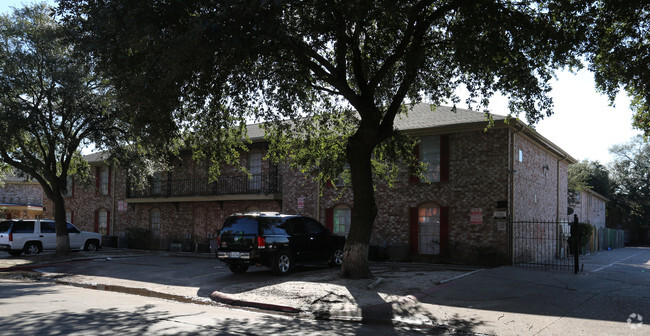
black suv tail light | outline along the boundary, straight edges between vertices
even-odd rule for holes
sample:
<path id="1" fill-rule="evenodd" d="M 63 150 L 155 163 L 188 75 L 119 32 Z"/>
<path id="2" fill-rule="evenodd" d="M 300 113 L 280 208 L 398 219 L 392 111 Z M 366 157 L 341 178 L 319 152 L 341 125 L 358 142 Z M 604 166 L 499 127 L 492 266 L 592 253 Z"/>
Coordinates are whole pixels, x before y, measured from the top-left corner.
<path id="1" fill-rule="evenodd" d="M 265 243 L 265 238 L 261 237 L 258 237 L 257 241 L 258 243 L 258 248 L 265 248 L 266 242 Z"/>

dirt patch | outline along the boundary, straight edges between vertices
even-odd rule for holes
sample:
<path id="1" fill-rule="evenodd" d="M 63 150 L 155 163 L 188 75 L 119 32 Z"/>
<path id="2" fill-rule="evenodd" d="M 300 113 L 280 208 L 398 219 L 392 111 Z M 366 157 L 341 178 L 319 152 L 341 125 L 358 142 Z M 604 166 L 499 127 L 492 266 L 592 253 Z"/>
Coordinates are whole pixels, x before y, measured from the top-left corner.
<path id="1" fill-rule="evenodd" d="M 332 269 L 310 272 L 306 274 L 291 275 L 261 282 L 238 284 L 219 289 L 219 292 L 237 300 L 285 305 L 305 311 L 355 310 L 362 306 L 368 306 L 392 302 L 414 301 L 415 297 L 409 296 L 431 288 L 443 282 L 467 274 L 468 270 L 447 270 L 431 268 L 423 270 L 419 267 L 392 270 L 387 267 L 373 269 L 374 279 L 353 280 L 339 278 L 337 269 Z"/>

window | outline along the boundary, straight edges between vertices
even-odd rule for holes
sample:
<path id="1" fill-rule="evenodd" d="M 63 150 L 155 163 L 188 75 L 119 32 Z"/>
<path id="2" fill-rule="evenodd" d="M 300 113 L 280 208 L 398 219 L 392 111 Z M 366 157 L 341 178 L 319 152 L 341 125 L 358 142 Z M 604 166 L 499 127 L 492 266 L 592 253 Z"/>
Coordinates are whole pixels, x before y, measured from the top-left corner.
<path id="1" fill-rule="evenodd" d="M 80 232 L 76 227 L 75 228 L 72 224 L 68 223 L 67 224 L 67 229 L 69 234 L 81 233 Z"/>
<path id="2" fill-rule="evenodd" d="M 69 222 L 73 222 L 73 211 L 70 209 L 66 209 L 66 221 Z"/>
<path id="3" fill-rule="evenodd" d="M 15 222 L 13 226 L 12 233 L 34 233 L 34 221 L 26 221 L 22 222 Z"/>
<path id="4" fill-rule="evenodd" d="M 161 182 L 162 184 L 161 178 L 161 174 L 160 172 L 156 172 L 153 174 L 152 189 L 152 193 L 155 195 L 161 195 L 162 191 L 162 187 Z"/>
<path id="5" fill-rule="evenodd" d="M 303 217 L 303 221 L 305 226 L 305 229 L 306 233 L 311 234 L 319 234 L 324 232 L 324 227 L 319 223 L 311 218 Z"/>
<path id="6" fill-rule="evenodd" d="M 41 227 L 41 233 L 54 233 L 56 232 L 55 227 L 55 222 L 45 222 L 43 221 L 40 223 Z"/>
<path id="7" fill-rule="evenodd" d="M 109 195 L 109 176 L 110 172 L 108 166 L 102 166 L 98 168 L 98 188 L 101 195 Z"/>
<path id="8" fill-rule="evenodd" d="M 341 234 L 346 236 L 349 232 L 351 220 L 351 209 L 345 205 L 340 205 L 334 208 L 333 217 L 333 234 Z"/>
<path id="9" fill-rule="evenodd" d="M 440 254 L 440 209 L 434 203 L 427 203 L 422 205 L 418 209 L 418 253 L 423 254 Z"/>
<path id="10" fill-rule="evenodd" d="M 439 182 L 440 180 L 441 162 L 440 157 L 440 136 L 427 136 L 421 137 L 421 141 L 419 145 L 419 157 L 421 162 L 427 164 L 427 166 L 423 173 L 423 178 L 419 181 L 424 182 Z"/>
<path id="11" fill-rule="evenodd" d="M 97 232 L 101 233 L 103 235 L 107 235 L 108 233 L 108 213 L 106 209 L 101 209 L 98 211 L 97 222 Z"/>
<path id="12" fill-rule="evenodd" d="M 256 152 L 258 153 L 249 153 L 249 171 L 251 175 L 251 179 L 249 182 L 249 190 L 261 190 L 261 179 L 262 153 Z"/>
<path id="13" fill-rule="evenodd" d="M 518 151 L 518 156 L 519 162 L 523 162 L 523 152 L 520 148 Z"/>
<path id="14" fill-rule="evenodd" d="M 149 217 L 150 225 L 150 229 L 152 237 L 157 238 L 161 237 L 160 236 L 161 226 L 160 220 L 161 222 L 161 216 L 159 208 L 155 208 L 150 210 L 150 219 Z"/>

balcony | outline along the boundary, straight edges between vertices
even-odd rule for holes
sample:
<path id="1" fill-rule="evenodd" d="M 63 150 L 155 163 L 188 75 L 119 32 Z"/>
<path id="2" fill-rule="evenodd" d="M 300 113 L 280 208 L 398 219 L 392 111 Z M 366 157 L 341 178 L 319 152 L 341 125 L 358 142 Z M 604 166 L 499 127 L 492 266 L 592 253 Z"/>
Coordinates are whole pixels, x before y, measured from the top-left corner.
<path id="1" fill-rule="evenodd" d="M 41 207 L 43 206 L 43 199 L 41 198 L 18 197 L 9 196 L 0 196 L 0 205 L 8 205 L 13 206 L 13 205 Z"/>
<path id="2" fill-rule="evenodd" d="M 239 176 L 222 176 L 215 182 L 210 182 L 208 178 L 168 180 L 154 180 L 146 187 L 139 190 L 127 187 L 127 198 L 130 203 L 146 202 L 144 199 L 154 199 L 158 201 L 176 202 L 181 201 L 206 200 L 233 200 L 256 199 L 281 199 L 282 187 L 282 175 L 277 174 L 264 174 L 249 176 L 245 175 Z"/>

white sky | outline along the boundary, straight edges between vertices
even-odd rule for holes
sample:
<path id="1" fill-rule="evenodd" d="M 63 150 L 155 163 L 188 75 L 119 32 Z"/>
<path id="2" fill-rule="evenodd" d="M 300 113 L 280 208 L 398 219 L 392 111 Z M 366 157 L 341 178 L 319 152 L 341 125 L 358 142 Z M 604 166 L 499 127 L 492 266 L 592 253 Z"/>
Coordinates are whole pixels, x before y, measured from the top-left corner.
<path id="1" fill-rule="evenodd" d="M 575 75 L 567 71 L 562 71 L 557 74 L 557 80 L 553 83 L 554 115 L 543 120 L 536 126 L 537 131 L 563 149 L 578 160 L 597 160 L 604 164 L 609 163 L 612 159 L 608 149 L 613 145 L 625 143 L 641 132 L 632 128 L 632 112 L 629 108 L 629 99 L 625 94 L 620 94 L 616 101 L 615 107 L 609 106 L 607 97 L 596 92 L 592 74 L 586 70 L 581 70 Z M 496 114 L 508 114 L 506 99 L 494 97 L 490 106 L 491 111 Z M 20 0 L 0 0 L 0 13 L 9 13 L 11 6 L 16 7 L 35 2 Z M 46 1 L 53 4 L 53 0 Z"/>

